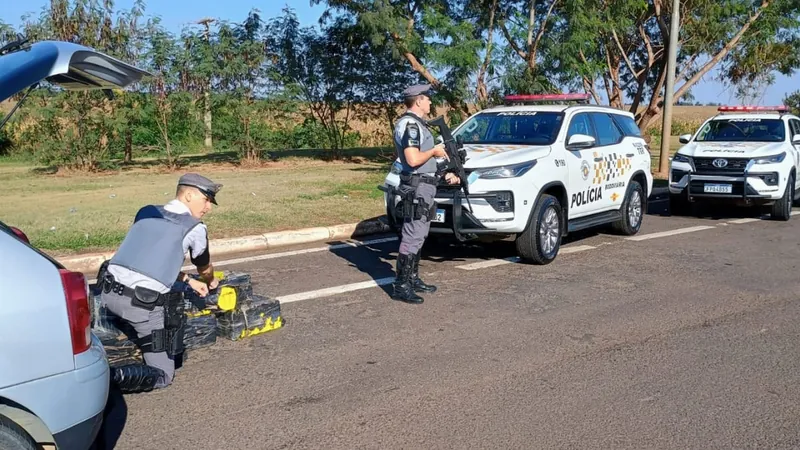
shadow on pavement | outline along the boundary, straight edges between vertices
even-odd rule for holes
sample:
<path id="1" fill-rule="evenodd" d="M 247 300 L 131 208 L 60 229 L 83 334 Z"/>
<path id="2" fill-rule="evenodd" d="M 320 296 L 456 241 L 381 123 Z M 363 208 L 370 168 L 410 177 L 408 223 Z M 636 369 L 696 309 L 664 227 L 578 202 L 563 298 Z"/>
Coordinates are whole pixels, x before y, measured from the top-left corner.
<path id="1" fill-rule="evenodd" d="M 348 265 L 360 271 L 376 281 L 395 277 L 394 267 L 399 240 L 391 239 L 396 236 L 392 234 L 383 234 L 362 239 L 352 239 L 358 243 L 373 242 L 355 248 L 347 247 L 331 250 L 332 253 L 348 262 Z M 388 297 L 391 293 L 391 283 L 378 286 L 385 292 Z M 345 241 L 330 241 L 329 245 L 345 244 Z"/>
<path id="2" fill-rule="evenodd" d="M 647 215 L 666 217 L 679 217 L 709 221 L 717 221 L 733 219 L 754 218 L 769 218 L 770 206 L 739 206 L 726 202 L 702 201 L 702 200 L 690 203 L 689 211 L 673 214 L 670 208 L 669 196 L 665 195 L 660 196 L 654 196 L 649 199 Z"/>
<path id="3" fill-rule="evenodd" d="M 104 413 L 104 417 L 103 424 L 93 445 L 91 450 L 109 450 L 115 448 L 127 421 L 128 409 L 123 395 L 115 385 L 111 382 L 108 399 Z"/>

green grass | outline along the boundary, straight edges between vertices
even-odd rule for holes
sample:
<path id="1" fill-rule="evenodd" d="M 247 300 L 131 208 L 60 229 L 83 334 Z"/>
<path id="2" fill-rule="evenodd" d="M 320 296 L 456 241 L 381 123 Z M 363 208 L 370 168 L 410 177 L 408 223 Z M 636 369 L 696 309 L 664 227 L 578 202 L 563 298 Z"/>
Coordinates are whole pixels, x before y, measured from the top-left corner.
<path id="1" fill-rule="evenodd" d="M 140 161 L 117 170 L 91 174 L 54 172 L 52 168 L 33 167 L 16 161 L 0 160 L 0 182 L 4 187 L 3 211 L 0 220 L 23 229 L 34 245 L 58 256 L 77 252 L 114 250 L 122 240 L 139 208 L 147 204 L 163 204 L 174 198 L 175 184 L 183 172 L 197 171 L 225 186 L 217 197 L 219 204 L 203 219 L 209 228 L 211 238 L 235 237 L 289 229 L 357 222 L 383 214 L 382 192 L 376 188 L 388 172 L 389 162 L 381 160 L 380 149 L 363 149 L 358 152 L 351 152 L 346 161 L 327 162 L 317 159 L 312 152 L 309 158 L 286 153 L 262 167 L 244 168 L 232 163 L 234 156 L 215 154 L 187 158 L 181 170 L 169 171 L 155 161 Z"/>
<path id="2" fill-rule="evenodd" d="M 660 163 L 660 156 L 661 150 L 660 145 L 660 136 L 654 138 L 650 143 L 650 147 L 652 156 L 651 163 L 651 169 L 654 173 L 658 172 L 659 167 Z M 679 143 L 679 136 L 670 136 L 670 144 L 669 148 L 670 154 L 670 158 L 683 145 Z"/>
<path id="3" fill-rule="evenodd" d="M 224 185 L 218 197 L 219 204 L 205 218 L 212 239 L 242 236 L 282 230 L 356 222 L 384 214 L 383 193 L 376 188 L 385 177 L 392 159 L 390 149 L 366 148 L 346 151 L 344 161 L 325 161 L 327 152 L 320 150 L 291 150 L 272 152 L 269 162 L 260 167 L 248 168 L 239 166 L 234 152 L 189 155 L 181 158 L 182 168 L 169 171 L 158 158 L 140 158 L 129 164 L 112 160 L 109 169 L 98 173 L 63 172 L 51 167 L 38 167 L 21 158 L 0 158 L 0 182 L 4 190 L 1 221 L 22 229 L 36 246 L 58 256 L 81 252 L 109 251 L 115 249 L 123 239 L 138 209 L 147 204 L 164 204 L 174 197 L 176 180 L 186 171 L 199 172 Z M 654 171 L 658 166 L 659 146 L 651 142 Z M 672 137 L 671 148 L 673 153 L 678 147 L 677 137 Z M 666 182 L 656 180 L 656 186 Z"/>

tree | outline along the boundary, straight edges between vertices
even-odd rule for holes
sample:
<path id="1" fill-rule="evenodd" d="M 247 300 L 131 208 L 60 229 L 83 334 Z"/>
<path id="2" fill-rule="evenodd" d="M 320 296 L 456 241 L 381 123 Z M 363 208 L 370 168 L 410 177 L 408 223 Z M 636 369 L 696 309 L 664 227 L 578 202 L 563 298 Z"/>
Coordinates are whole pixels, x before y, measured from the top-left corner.
<path id="1" fill-rule="evenodd" d="M 641 129 L 646 129 L 661 115 L 666 75 L 666 44 L 669 40 L 670 2 L 662 0 L 566 0 L 556 27 L 556 40 L 565 43 L 558 52 L 564 64 L 566 78 L 579 78 L 588 89 L 594 89 L 594 82 L 598 77 L 602 81 L 612 106 L 621 107 L 624 95 L 632 99 L 631 111 L 635 113 Z M 679 101 L 712 69 L 717 68 L 721 79 L 736 82 L 749 78 L 756 79 L 775 70 L 788 74 L 798 66 L 798 41 L 797 31 L 800 27 L 800 4 L 791 0 L 726 0 L 711 2 L 703 0 L 685 0 L 682 4 L 677 73 L 674 100 Z"/>
<path id="2" fill-rule="evenodd" d="M 151 101 L 154 105 L 153 112 L 166 153 L 166 163 L 169 168 L 176 168 L 178 155 L 174 152 L 170 138 L 172 117 L 177 116 L 186 116 L 188 112 L 182 103 L 186 103 L 185 93 L 177 92 L 179 86 L 177 66 L 179 62 L 179 49 L 173 36 L 160 25 L 160 20 L 155 19 L 148 24 L 148 49 L 146 54 L 147 66 L 153 74 L 147 85 Z"/>
<path id="3" fill-rule="evenodd" d="M 800 115 L 800 90 L 796 90 L 786 95 L 783 100 L 783 104 L 789 107 L 792 114 Z"/>
<path id="4" fill-rule="evenodd" d="M 223 21 L 216 34 L 214 56 L 219 89 L 228 94 L 228 107 L 236 121 L 238 128 L 235 141 L 244 159 L 252 164 L 261 159 L 261 149 L 265 143 L 267 132 L 262 122 L 257 119 L 262 105 L 256 104 L 257 96 L 265 91 L 269 82 L 268 73 L 266 40 L 264 35 L 265 25 L 257 10 L 251 10 L 244 22 L 232 24 Z"/>
<path id="5" fill-rule="evenodd" d="M 396 58 L 401 58 L 428 83 L 440 93 L 451 107 L 459 120 L 473 111 L 466 102 L 470 97 L 470 77 L 476 74 L 484 61 L 481 57 L 486 42 L 475 22 L 475 11 L 469 8 L 470 2 L 441 0 L 401 0 L 392 2 L 365 0 L 311 0 L 313 5 L 326 1 L 330 8 L 323 15 L 321 22 L 329 20 L 335 10 L 350 17 L 366 31 L 373 45 L 389 45 Z"/>
<path id="6" fill-rule="evenodd" d="M 391 50 L 384 44 L 370 44 L 367 32 L 364 27 L 353 22 L 351 17 L 341 17 L 329 24 L 319 34 L 310 28 L 300 28 L 294 11 L 286 9 L 283 16 L 272 20 L 268 28 L 270 56 L 273 62 L 273 74 L 284 86 L 289 94 L 307 105 L 313 120 L 319 122 L 324 127 L 334 158 L 342 158 L 341 150 L 347 145 L 351 145 L 350 121 L 365 110 L 360 107 L 384 102 L 387 119 L 393 120 L 393 113 L 399 101 L 399 93 L 414 77 L 409 69 L 392 57 Z"/>
<path id="7" fill-rule="evenodd" d="M 90 170 L 96 169 L 98 162 L 106 158 L 115 146 L 119 146 L 117 123 L 118 103 L 95 91 L 85 92 L 63 92 L 53 88 L 54 96 L 44 90 L 39 98 L 42 103 L 35 125 L 28 133 L 30 140 L 25 140 L 25 146 L 36 148 L 43 162 L 74 166 Z M 138 55 L 138 43 L 141 38 L 139 21 L 143 13 L 143 3 L 137 0 L 130 11 L 120 11 L 115 16 L 112 0 L 51 0 L 50 5 L 43 8 L 38 21 L 26 21 L 22 33 L 33 42 L 46 39 L 52 39 L 73 42 L 93 48 L 125 61 L 135 61 Z"/>

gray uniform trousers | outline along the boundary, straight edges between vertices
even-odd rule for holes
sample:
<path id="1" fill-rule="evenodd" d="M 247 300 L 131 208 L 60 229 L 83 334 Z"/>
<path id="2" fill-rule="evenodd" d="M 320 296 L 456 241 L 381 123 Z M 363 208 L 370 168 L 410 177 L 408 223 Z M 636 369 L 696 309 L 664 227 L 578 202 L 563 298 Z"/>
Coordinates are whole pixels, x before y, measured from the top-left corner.
<path id="1" fill-rule="evenodd" d="M 421 217 L 420 219 L 406 218 L 402 227 L 402 235 L 399 250 L 399 254 L 416 254 L 420 251 L 429 232 L 430 228 L 430 221 L 425 217 Z M 437 191 L 436 186 L 426 183 L 419 183 L 415 191 L 415 197 L 422 200 L 428 205 L 432 205 Z"/>
<path id="2" fill-rule="evenodd" d="M 112 292 L 102 292 L 101 297 L 101 302 L 107 309 L 127 322 L 133 327 L 139 338 L 147 336 L 153 331 L 164 328 L 164 306 L 157 306 L 151 311 L 131 305 L 131 299 Z M 174 360 L 164 351 L 156 353 L 149 352 L 143 353 L 145 364 L 164 370 L 167 379 L 161 380 L 154 386 L 156 389 L 165 387 L 171 384 L 174 376 L 175 368 Z"/>

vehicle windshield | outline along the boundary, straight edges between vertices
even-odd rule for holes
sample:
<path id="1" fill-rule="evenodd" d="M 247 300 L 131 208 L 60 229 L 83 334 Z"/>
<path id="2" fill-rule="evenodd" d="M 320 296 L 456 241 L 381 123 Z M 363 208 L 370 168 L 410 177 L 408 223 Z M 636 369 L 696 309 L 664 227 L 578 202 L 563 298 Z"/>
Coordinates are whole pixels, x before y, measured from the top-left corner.
<path id="1" fill-rule="evenodd" d="M 462 136 L 464 144 L 515 144 L 538 145 L 551 145 L 555 140 L 563 121 L 563 113 L 559 112 L 539 111 L 505 111 L 480 113 L 470 119 L 454 133 L 454 137 Z"/>
<path id="2" fill-rule="evenodd" d="M 785 140 L 785 126 L 783 121 L 779 119 L 771 119 L 752 117 L 754 118 L 720 119 L 716 119 L 708 122 L 699 132 L 696 141 L 717 142 L 723 141 L 728 142 L 780 142 Z"/>

